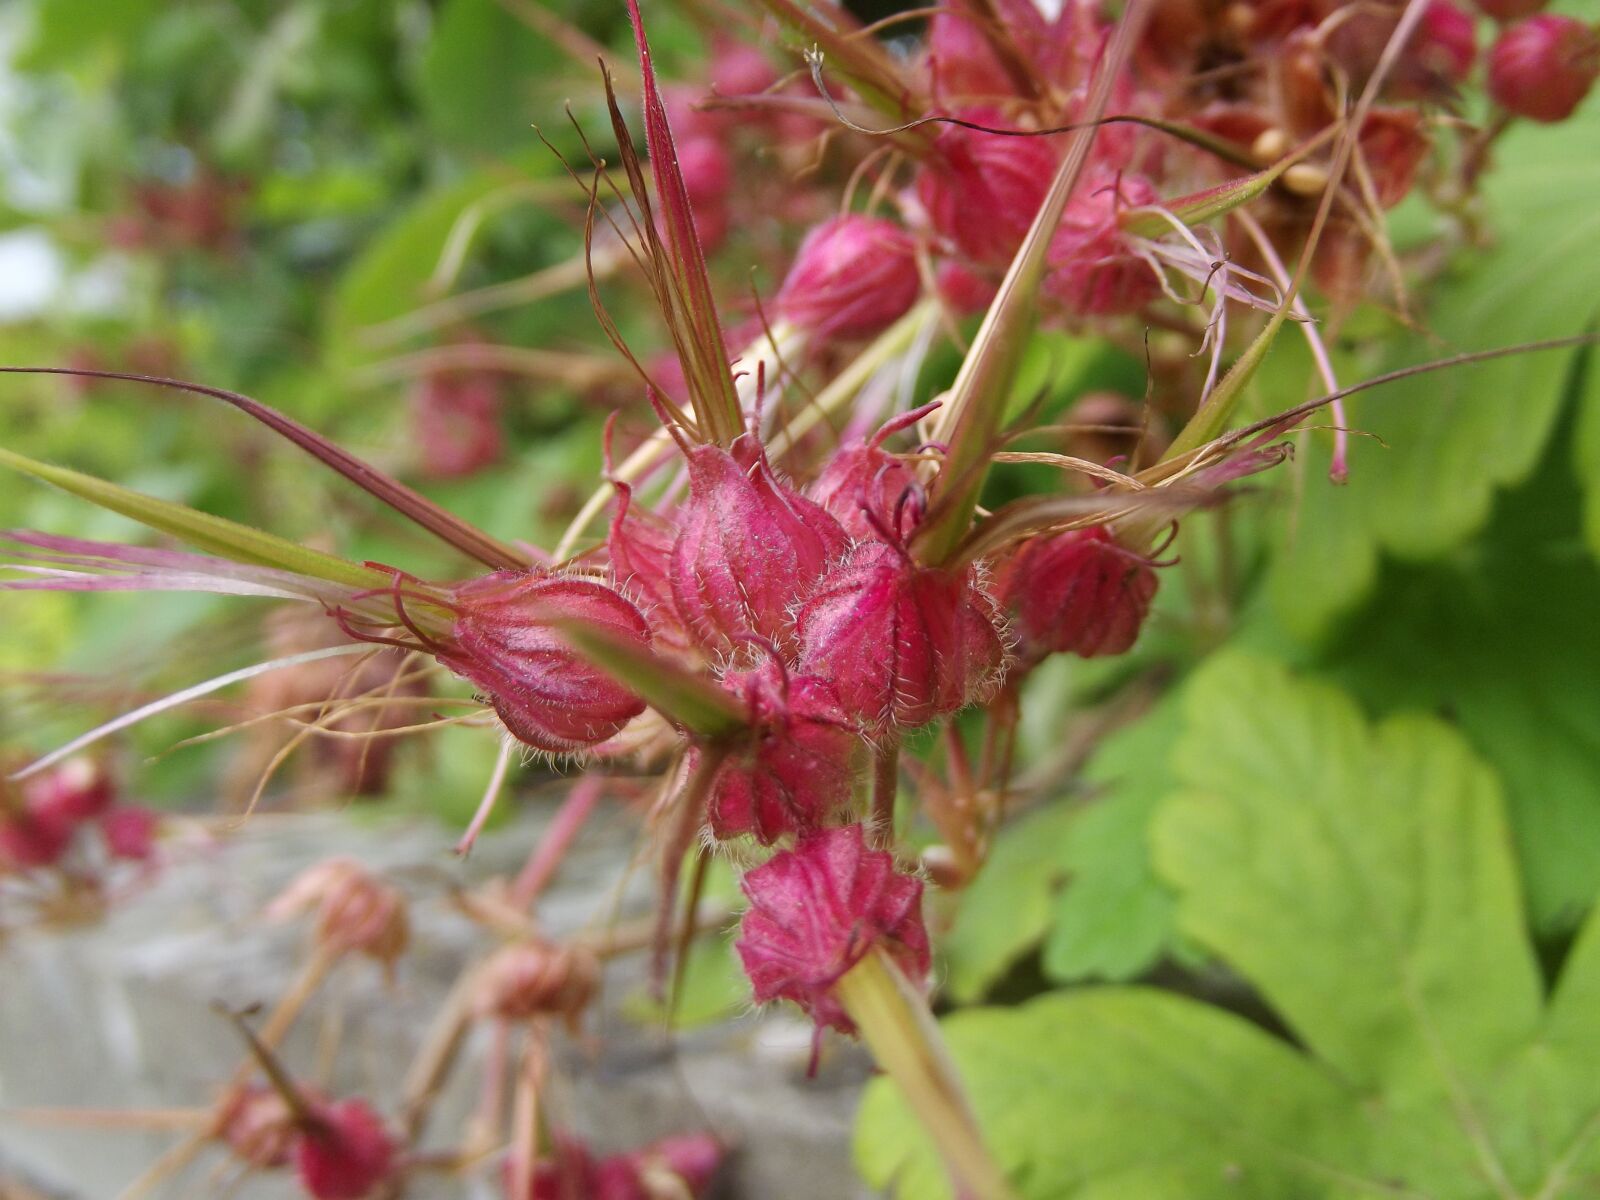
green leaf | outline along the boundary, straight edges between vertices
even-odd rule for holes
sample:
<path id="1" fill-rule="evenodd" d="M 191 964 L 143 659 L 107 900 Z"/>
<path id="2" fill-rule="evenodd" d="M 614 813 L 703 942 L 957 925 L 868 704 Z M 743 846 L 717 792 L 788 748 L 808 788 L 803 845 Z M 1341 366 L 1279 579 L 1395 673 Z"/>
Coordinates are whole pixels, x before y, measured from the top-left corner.
<path id="1" fill-rule="evenodd" d="M 1085 770 L 1084 783 L 1101 794 L 1078 816 L 1062 848 L 1060 862 L 1070 880 L 1056 898 L 1051 915 L 1051 930 L 1044 946 L 1043 969 L 1049 978 L 1065 982 L 1087 979 L 1128 980 L 1149 969 L 1172 944 L 1176 932 L 1172 894 L 1152 869 L 1147 832 L 1157 801 L 1172 787 L 1168 753 L 1180 725 L 1178 705 L 1171 700 L 1106 740 Z"/>
<path id="2" fill-rule="evenodd" d="M 439 12 L 422 66 L 421 89 L 424 109 L 440 141 L 460 151 L 498 151 L 527 148 L 538 143 L 533 128 L 536 119 L 547 119 L 550 110 L 538 91 L 566 63 L 561 52 L 498 4 L 472 0 L 449 0 Z"/>
<path id="3" fill-rule="evenodd" d="M 1380 436 L 1389 447 L 1361 438 L 1352 445 L 1350 484 L 1332 488 L 1314 464 L 1305 472 L 1303 497 L 1286 521 L 1272 586 L 1284 618 L 1303 636 L 1318 634 L 1368 591 L 1381 552 L 1409 560 L 1439 559 L 1466 540 L 1487 521 L 1496 491 L 1524 480 L 1537 462 L 1555 421 L 1574 354 L 1561 352 L 1518 356 L 1399 382 L 1350 401 L 1351 424 Z M 1379 370 L 1466 351 L 1581 333 L 1592 324 L 1600 305 L 1586 264 L 1600 254 L 1600 210 L 1591 201 L 1600 190 L 1600 157 L 1590 152 L 1600 137 L 1600 106 L 1590 105 L 1561 126 L 1518 126 L 1497 149 L 1496 170 L 1484 180 L 1485 210 L 1497 242 L 1442 279 L 1426 307 L 1432 339 L 1399 338 L 1404 348 Z"/>
<path id="4" fill-rule="evenodd" d="M 1353 615 L 1311 661 L 1379 711 L 1418 706 L 1446 713 L 1502 775 L 1533 923 L 1542 934 L 1570 933 L 1600 887 L 1600 732 L 1592 715 L 1600 712 L 1600 624 L 1581 615 L 1600 612 L 1600 564 L 1583 552 L 1577 489 L 1565 469 L 1565 453 L 1551 453 L 1530 483 L 1503 498 L 1485 535 L 1445 562 L 1426 566 L 1385 564 L 1375 600 Z"/>
<path id="5" fill-rule="evenodd" d="M 1103 987 L 1049 995 L 1016 1009 L 970 1009 L 944 1021 L 945 1033 L 990 1144 L 1022 1195 L 1039 1200 L 1378 1200 L 1571 1200 L 1590 1195 L 1600 1159 L 1600 1078 L 1592 1068 L 1600 1026 L 1600 920 L 1590 918 L 1548 1007 L 1525 927 L 1498 781 L 1455 732 L 1430 716 L 1404 715 L 1371 724 L 1345 692 L 1296 679 L 1270 661 L 1226 651 L 1201 669 L 1186 688 L 1183 727 L 1172 758 L 1177 790 L 1160 805 L 1153 830 L 1157 865 L 1176 887 L 1181 927 L 1248 980 L 1294 1035 L 1294 1042 L 1194 1000 L 1137 989 Z M 891 1089 L 875 1080 L 860 1111 L 855 1154 L 869 1182 L 910 1200 L 950 1195 L 937 1156 Z"/>
<path id="6" fill-rule="evenodd" d="M 961 895 L 953 924 L 939 944 L 945 967 L 945 990 L 958 1002 L 969 1003 L 981 997 L 1019 957 L 1041 940 L 1050 925 L 1053 895 L 1063 880 L 1062 847 L 1078 814 L 1064 803 L 1056 803 L 1008 825 L 999 835 L 981 872 Z"/>
<path id="7" fill-rule="evenodd" d="M 1308 1045 L 1344 1076 L 1362 1086 L 1434 1076 L 1439 1054 L 1458 1064 L 1488 1064 L 1530 1035 L 1538 1018 L 1539 978 L 1521 919 L 1520 893 L 1497 781 L 1454 732 L 1428 717 L 1401 716 L 1371 728 L 1349 696 L 1329 687 L 1299 682 L 1268 661 L 1227 653 L 1203 667 L 1186 694 L 1187 724 L 1173 761 L 1184 790 L 1167 802 L 1152 831 L 1157 866 L 1180 890 L 1179 920 L 1184 930 L 1234 966 L 1266 997 Z"/>
<path id="8" fill-rule="evenodd" d="M 1583 354 L 1580 374 L 1575 385 L 1578 415 L 1573 445 L 1573 460 L 1576 473 L 1584 488 L 1583 505 L 1583 526 L 1590 552 L 1600 558 L 1600 367 L 1594 350 L 1590 349 Z"/>
<path id="9" fill-rule="evenodd" d="M 1150 989 L 1105 988 L 1048 995 L 1016 1009 L 971 1009 L 941 1022 L 945 1036 L 997 1159 L 1029 1200 L 1196 1200 L 1212 1196 L 1249 1200 L 1300 1200 L 1337 1194 L 1318 1185 L 1347 1172 L 1348 1141 L 1326 1119 L 1342 1099 L 1341 1088 L 1286 1046 L 1237 1017 Z M 951 1195 L 939 1159 L 886 1080 L 870 1084 L 858 1117 L 855 1156 L 866 1181 L 905 1200 L 931 1200 Z"/>
<path id="10" fill-rule="evenodd" d="M 361 589 L 387 586 L 390 581 L 387 575 L 319 551 L 312 550 L 263 531 L 169 501 L 157 499 L 69 469 L 42 463 L 0 448 L 0 465 L 19 471 L 156 530 L 176 537 L 201 550 L 237 562 L 268 566 Z"/>

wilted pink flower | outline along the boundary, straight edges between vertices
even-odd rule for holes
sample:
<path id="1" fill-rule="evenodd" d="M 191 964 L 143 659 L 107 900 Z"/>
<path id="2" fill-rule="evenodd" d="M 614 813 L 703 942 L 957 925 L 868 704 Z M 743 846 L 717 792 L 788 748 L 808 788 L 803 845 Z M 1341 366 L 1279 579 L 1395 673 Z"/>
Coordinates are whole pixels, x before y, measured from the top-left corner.
<path id="1" fill-rule="evenodd" d="M 294 1148 L 295 1165 L 303 1187 L 316 1200 L 361 1200 L 393 1176 L 396 1166 L 396 1146 L 379 1116 L 362 1100 L 353 1098 L 315 1107 Z"/>
<path id="2" fill-rule="evenodd" d="M 935 231 L 952 241 L 962 254 L 981 264 L 995 266 L 1007 264 L 1021 244 L 1047 192 L 1056 166 L 1056 154 L 1046 138 L 989 133 L 953 125 L 941 127 L 934 140 L 934 154 L 918 174 L 917 195 Z M 1004 115 L 986 108 L 960 112 L 961 117 L 987 127 L 1008 128 Z"/>
<path id="3" fill-rule="evenodd" d="M 1129 208 L 1151 206 L 1159 199 L 1153 186 L 1142 176 L 1121 174 L 1101 165 L 1087 172 L 1064 212 L 1048 251 L 1049 271 L 1043 287 L 1069 310 L 1081 315 L 1108 315 L 1135 311 L 1158 295 L 1161 285 L 1152 267 L 1136 253 L 1118 224 L 1119 214 Z"/>
<path id="4" fill-rule="evenodd" d="M 727 674 L 723 681 L 728 690 L 740 696 L 752 716 L 750 729 L 719 762 L 708 795 L 708 817 L 712 833 L 720 839 L 749 834 L 765 845 L 785 835 L 813 830 L 849 799 L 853 777 L 850 763 L 858 742 L 831 686 L 810 676 L 788 673 L 779 661 L 770 658 L 754 670 Z M 691 751 L 691 770 L 702 751 Z"/>
<path id="5" fill-rule="evenodd" d="M 813 229 L 799 247 L 793 264 L 776 298 L 778 314 L 818 338 L 865 339 L 881 332 L 911 308 L 920 292 L 920 279 L 915 258 L 915 244 L 909 234 L 888 219 L 852 214 L 831 219 Z"/>
<path id="6" fill-rule="evenodd" d="M 880 730 L 918 726 L 977 699 L 998 679 L 1005 656 L 999 614 L 971 566 L 950 570 L 916 564 L 900 547 L 882 543 L 861 543 L 826 577 L 800 609 L 796 624 L 801 645 L 800 670 L 833 682 L 844 708 L 869 728 Z"/>
<path id="7" fill-rule="evenodd" d="M 412 439 L 420 454 L 422 471 L 431 477 L 445 479 L 469 476 L 501 460 L 505 446 L 499 416 L 503 399 L 501 382 L 493 373 L 481 371 L 434 372 L 420 379 L 411 395 Z"/>
<path id="8" fill-rule="evenodd" d="M 591 746 L 612 736 L 645 708 L 643 702 L 572 650 L 555 625 L 564 621 L 580 622 L 644 648 L 650 641 L 650 629 L 637 609 L 613 589 L 594 580 L 537 571 L 500 571 L 454 587 L 449 597 L 458 615 L 449 636 L 427 647 L 443 665 L 480 688 L 512 734 L 527 745 L 552 753 L 565 753 Z"/>
<path id="9" fill-rule="evenodd" d="M 1124 653 L 1132 647 L 1145 620 L 1159 581 L 1149 559 L 1120 545 L 1103 525 L 1035 539 L 1025 544 L 1002 570 L 998 589 L 1000 602 L 1012 616 L 1014 629 L 1025 655 L 1037 658 L 1049 653 L 1074 653 L 1086 658 Z"/>
<path id="10" fill-rule="evenodd" d="M 744 876 L 741 886 L 750 902 L 736 947 L 758 1003 L 787 998 L 802 1007 L 819 1025 L 853 1033 L 854 1025 L 833 992 L 834 985 L 869 952 L 882 948 L 910 980 L 920 983 L 929 970 L 930 952 L 921 912 L 922 881 L 898 872 L 891 853 L 867 849 L 863 828 L 858 824 L 816 832 Z"/>
<path id="11" fill-rule="evenodd" d="M 156 813 L 146 808 L 134 806 L 118 806 L 104 813 L 99 819 L 99 828 L 109 853 L 116 858 L 135 861 L 144 861 L 150 857 L 154 849 L 154 839 L 159 819 Z"/>
<path id="12" fill-rule="evenodd" d="M 1488 84 L 1491 97 L 1512 114 L 1549 124 L 1568 118 L 1589 93 L 1600 74 L 1600 33 L 1573 17 L 1543 13 L 1503 30 L 1489 53 Z"/>
<path id="13" fill-rule="evenodd" d="M 844 551 L 849 541 L 835 518 L 778 479 L 754 435 L 743 434 L 728 451 L 714 445 L 695 446 L 688 454 L 690 490 L 671 564 L 671 588 L 679 612 L 697 636 L 712 646 L 741 642 L 752 637 L 783 643 L 790 639 L 790 609 Z"/>
<path id="14" fill-rule="evenodd" d="M 920 517 L 920 485 L 913 470 L 899 458 L 884 451 L 881 445 L 888 437 L 914 424 L 930 411 L 932 406 L 924 406 L 889 421 L 869 439 L 853 441 L 839 448 L 807 490 L 810 497 L 836 518 L 849 536 L 857 540 L 885 539 L 904 541 Z"/>

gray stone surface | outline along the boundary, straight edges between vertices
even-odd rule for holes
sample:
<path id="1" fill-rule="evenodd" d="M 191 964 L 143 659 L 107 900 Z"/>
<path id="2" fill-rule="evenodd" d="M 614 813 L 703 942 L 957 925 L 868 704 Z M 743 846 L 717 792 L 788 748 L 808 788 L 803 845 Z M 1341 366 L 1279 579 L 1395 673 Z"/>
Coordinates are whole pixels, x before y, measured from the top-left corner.
<path id="1" fill-rule="evenodd" d="M 298 967 L 306 930 L 264 923 L 259 909 L 302 867 L 333 854 L 347 854 L 399 881 L 413 895 L 413 945 L 392 991 L 368 962 L 347 963 L 289 1040 L 284 1054 L 297 1073 L 313 1072 L 319 1033 L 331 1009 L 342 1013 L 341 1039 L 331 1086 L 337 1093 L 392 1097 L 426 1023 L 472 949 L 486 944 L 448 903 L 448 886 L 512 870 L 538 835 L 543 817 L 530 816 L 485 839 L 464 865 L 448 854 L 451 832 L 432 822 L 311 816 L 256 818 L 242 835 L 209 847 L 182 846 L 152 886 L 98 927 L 64 934 L 18 936 L 0 948 L 0 1158 L 49 1195 L 110 1200 L 175 1138 L 174 1134 L 71 1128 L 22 1120 L 4 1110 L 48 1106 L 167 1108 L 205 1104 L 240 1053 L 237 1037 L 210 1008 L 217 999 L 236 1006 L 271 1002 Z M 709 1127 L 737 1147 L 723 1197 L 789 1200 L 848 1200 L 865 1194 L 849 1169 L 849 1126 L 866 1064 L 852 1048 L 834 1046 L 817 1079 L 804 1079 L 809 1031 L 794 1017 L 768 1013 L 674 1038 L 625 1018 L 619 1008 L 638 985 L 642 963 L 622 960 L 608 967 L 603 1005 L 589 1027 L 591 1046 L 563 1043 L 557 1081 L 547 1101 L 562 1123 L 603 1149 L 625 1149 L 664 1134 Z M 554 935 L 594 927 L 612 912 L 638 912 L 648 903 L 649 872 L 626 867 L 637 848 L 635 824 L 618 812 L 600 812 L 541 906 L 541 919 Z M 299 1195 L 289 1179 L 260 1175 L 233 1192 L 216 1173 L 221 1156 L 214 1153 L 155 1195 L 160 1200 L 190 1200 L 217 1194 L 259 1200 Z M 475 1102 L 486 1035 L 478 1033 L 432 1125 L 448 1134 Z M 475 1181 L 420 1181 L 407 1190 L 412 1200 L 499 1197 L 496 1172 Z"/>

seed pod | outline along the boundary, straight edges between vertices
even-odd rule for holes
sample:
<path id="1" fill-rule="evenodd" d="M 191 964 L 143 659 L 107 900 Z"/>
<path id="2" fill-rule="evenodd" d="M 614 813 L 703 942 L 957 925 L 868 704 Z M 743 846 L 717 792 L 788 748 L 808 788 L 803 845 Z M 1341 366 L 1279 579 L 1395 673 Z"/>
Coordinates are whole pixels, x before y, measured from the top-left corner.
<path id="1" fill-rule="evenodd" d="M 712 778 L 707 802 L 709 825 L 714 836 L 724 839 L 746 834 L 767 845 L 786 835 L 813 831 L 850 799 L 853 776 L 852 760 L 858 741 L 832 687 L 818 678 L 788 674 L 778 661 L 770 658 L 757 669 L 725 675 L 724 687 L 741 696 L 753 718 L 749 729 L 722 758 Z M 692 772 L 702 751 L 691 750 L 689 768 Z"/>
<path id="2" fill-rule="evenodd" d="M 753 638 L 785 644 L 790 638 L 790 609 L 845 550 L 849 539 L 832 516 L 778 479 L 753 435 L 740 436 L 729 451 L 714 445 L 697 446 L 689 452 L 690 495 L 671 562 L 671 586 L 677 609 L 691 629 L 708 649 L 726 649 Z"/>
<path id="3" fill-rule="evenodd" d="M 1050 653 L 1073 653 L 1085 658 L 1122 654 L 1132 647 L 1148 614 L 1159 581 L 1148 559 L 1120 545 L 1103 525 L 1035 539 L 1025 544 L 1002 569 L 998 590 L 1000 602 L 1010 614 L 1024 657 L 1039 658 Z"/>
<path id="4" fill-rule="evenodd" d="M 353 1098 L 331 1104 L 315 1105 L 310 1121 L 304 1124 L 293 1151 L 297 1173 L 306 1191 L 316 1200 L 361 1200 L 394 1175 L 396 1164 L 396 1146 L 379 1116 L 362 1100 Z"/>
<path id="5" fill-rule="evenodd" d="M 1109 315 L 1136 311 L 1159 294 L 1160 284 L 1152 268 L 1135 254 L 1118 224 L 1118 214 L 1128 208 L 1156 204 L 1159 198 L 1153 186 L 1141 176 L 1120 174 L 1100 165 L 1089 172 L 1067 206 L 1046 255 L 1050 268 L 1043 287 L 1071 312 L 1081 315 Z"/>
<path id="6" fill-rule="evenodd" d="M 593 953 L 581 947 L 553 945 L 533 940 L 504 946 L 489 957 L 477 973 L 471 1007 L 478 1016 L 519 1022 L 543 1015 L 563 1017 L 573 1028 L 592 1000 L 599 986 L 600 966 Z"/>
<path id="7" fill-rule="evenodd" d="M 397 889 L 374 877 L 358 863 L 348 858 L 333 858 L 302 871 L 269 905 L 266 912 L 270 920 L 284 920 L 314 907 L 316 911 L 315 938 L 320 945 L 336 953 L 359 952 L 390 966 L 404 951 L 409 941 L 409 926 L 405 898 Z"/>
<path id="8" fill-rule="evenodd" d="M 934 154 L 918 174 L 917 195 L 934 229 L 952 242 L 963 255 L 985 266 L 1007 265 L 1026 235 L 1050 185 L 1057 158 L 1047 139 L 993 134 L 957 126 L 941 126 L 934 140 Z M 959 112 L 963 118 L 988 127 L 1008 128 L 1005 115 L 986 108 Z"/>
<path id="9" fill-rule="evenodd" d="M 922 881 L 898 872 L 890 853 L 867 849 L 863 828 L 858 824 L 814 833 L 744 876 L 741 886 L 750 902 L 736 947 L 759 1004 L 780 998 L 794 1001 L 821 1026 L 852 1033 L 855 1026 L 831 990 L 839 979 L 873 949 L 884 949 L 913 983 L 922 981 L 930 966 L 930 952 L 921 914 Z"/>
<path id="10" fill-rule="evenodd" d="M 297 1131 L 296 1117 L 288 1101 L 273 1087 L 263 1084 L 252 1084 L 234 1091 L 218 1116 L 214 1136 L 225 1144 L 241 1161 L 258 1170 L 266 1170 L 287 1165 Z"/>
<path id="11" fill-rule="evenodd" d="M 1000 677 L 1005 658 L 998 611 L 972 567 L 949 570 L 918 565 L 900 548 L 882 543 L 860 543 L 802 605 L 797 618 L 801 670 L 833 683 L 845 710 L 876 732 L 919 726 L 980 698 Z"/>
<path id="12" fill-rule="evenodd" d="M 554 625 L 560 621 L 580 621 L 643 647 L 650 642 L 650 629 L 637 609 L 611 587 L 591 580 L 536 571 L 502 571 L 459 585 L 451 595 L 458 616 L 448 639 L 429 647 L 444 666 L 481 689 L 511 733 L 523 743 L 549 753 L 567 753 L 594 745 L 616 734 L 645 708 L 642 701 L 573 651 Z"/>
<path id="13" fill-rule="evenodd" d="M 802 243 L 775 301 L 779 315 L 819 339 L 865 339 L 880 333 L 907 312 L 916 301 L 921 285 L 915 258 L 915 244 L 908 233 L 887 219 L 853 214 L 832 219 L 814 228 Z"/>
<path id="14" fill-rule="evenodd" d="M 1505 29 L 1489 51 L 1488 86 L 1491 97 L 1512 114 L 1545 123 L 1559 122 L 1570 116 L 1589 93 L 1600 74 L 1600 34 L 1574 17 L 1543 13 Z"/>

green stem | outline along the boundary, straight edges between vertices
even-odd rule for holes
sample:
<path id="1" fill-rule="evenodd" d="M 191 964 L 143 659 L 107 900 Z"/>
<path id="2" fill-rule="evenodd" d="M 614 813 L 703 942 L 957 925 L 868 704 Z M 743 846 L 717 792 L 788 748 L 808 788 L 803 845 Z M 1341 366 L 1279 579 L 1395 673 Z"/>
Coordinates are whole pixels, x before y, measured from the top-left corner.
<path id="1" fill-rule="evenodd" d="M 874 949 L 835 984 L 836 993 L 880 1067 L 890 1076 L 946 1161 L 959 1190 L 977 1200 L 1012 1200 L 1014 1194 L 984 1143 L 938 1029 L 926 1007 L 882 951 Z"/>

